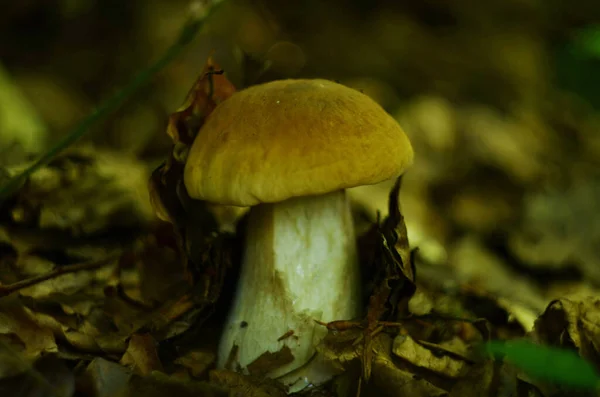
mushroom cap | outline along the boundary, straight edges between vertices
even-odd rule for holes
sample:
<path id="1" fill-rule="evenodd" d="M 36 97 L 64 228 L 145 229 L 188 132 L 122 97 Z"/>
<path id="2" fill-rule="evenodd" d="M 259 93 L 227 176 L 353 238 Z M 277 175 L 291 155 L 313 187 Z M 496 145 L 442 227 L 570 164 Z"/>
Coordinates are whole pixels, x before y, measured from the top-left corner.
<path id="1" fill-rule="evenodd" d="M 334 191 L 358 186 L 374 184 L 401 175 L 413 160 L 413 150 L 409 140 L 397 122 L 372 99 L 358 91 L 330 81 L 319 79 L 288 79 L 257 85 L 237 92 L 216 107 L 200 130 L 190 150 L 184 172 L 184 181 L 190 197 L 216 203 L 238 206 L 251 206 L 261 203 L 275 203 L 294 197 L 324 194 Z"/>

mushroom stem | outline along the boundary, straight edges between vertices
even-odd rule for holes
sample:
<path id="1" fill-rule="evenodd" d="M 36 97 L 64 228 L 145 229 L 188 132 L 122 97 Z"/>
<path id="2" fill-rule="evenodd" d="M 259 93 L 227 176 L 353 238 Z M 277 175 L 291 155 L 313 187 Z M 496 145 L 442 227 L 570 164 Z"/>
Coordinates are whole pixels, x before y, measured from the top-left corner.
<path id="1" fill-rule="evenodd" d="M 316 324 L 314 320 L 325 322 L 356 318 L 360 309 L 360 279 L 355 236 L 349 202 L 345 192 L 341 190 L 323 195 L 294 198 L 274 204 L 261 204 L 251 208 L 248 221 L 244 258 L 236 295 L 224 329 L 219 350 L 218 367 L 226 367 L 235 344 L 237 351 L 232 362 L 234 368 L 238 366 L 247 371 L 246 367 L 265 352 L 277 352 L 286 346 L 290 349 L 294 360 L 269 372 L 267 376 L 277 378 L 290 373 L 306 364 L 315 355 L 315 347 L 326 334 L 326 329 Z"/>

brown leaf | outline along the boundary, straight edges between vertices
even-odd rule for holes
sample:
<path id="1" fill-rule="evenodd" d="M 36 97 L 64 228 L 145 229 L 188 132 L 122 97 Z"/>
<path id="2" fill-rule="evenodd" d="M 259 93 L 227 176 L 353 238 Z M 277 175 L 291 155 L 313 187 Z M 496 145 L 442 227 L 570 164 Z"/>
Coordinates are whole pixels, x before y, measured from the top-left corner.
<path id="1" fill-rule="evenodd" d="M 375 253 L 370 257 L 374 260 L 370 264 L 370 280 L 368 284 L 371 289 L 367 314 L 362 357 L 363 377 L 367 382 L 370 377 L 373 358 L 372 345 L 373 337 L 378 331 L 379 321 L 392 319 L 392 321 L 400 315 L 408 315 L 408 303 L 416 289 L 413 261 L 411 255 L 405 223 L 399 208 L 399 193 L 403 177 L 399 177 L 391 190 L 389 197 L 389 215 L 376 229 L 371 230 L 371 236 L 376 239 L 377 244 L 371 244 L 375 249 Z"/>
<path id="2" fill-rule="evenodd" d="M 458 378 L 468 371 L 470 366 L 468 362 L 463 359 L 462 360 L 456 356 L 445 353 L 442 348 L 436 349 L 434 345 L 424 346 L 413 339 L 408 335 L 399 335 L 394 339 L 393 346 L 393 354 L 400 358 L 405 360 L 413 365 L 450 378 Z"/>
<path id="3" fill-rule="evenodd" d="M 222 69 L 210 58 L 209 58 L 200 76 L 188 94 L 182 106 L 174 113 L 169 118 L 169 122 L 167 132 L 175 144 L 180 142 L 186 145 L 191 145 L 194 140 L 197 133 L 207 117 L 218 104 L 229 97 L 235 92 L 235 88 L 225 76 Z"/>
<path id="4" fill-rule="evenodd" d="M 144 248 L 138 257 L 136 262 L 140 277 L 139 286 L 139 292 L 143 302 L 152 306 L 169 300 L 186 290 L 189 286 L 186 282 L 184 264 L 180 254 L 173 240 L 166 242 L 166 233 L 172 233 L 172 229 L 168 230 L 163 229 L 169 225 L 162 223 L 153 233 L 147 236 L 144 242 Z"/>
<path id="5" fill-rule="evenodd" d="M 600 370 L 600 298 L 591 297 L 581 301 L 562 299 L 551 302 L 544 313 L 536 320 L 533 332 L 534 338 L 545 344 L 577 350 L 581 357 L 594 364 Z"/>
<path id="6" fill-rule="evenodd" d="M 400 396 L 431 397 L 446 396 L 447 392 L 421 377 L 399 368 L 395 365 L 393 360 L 390 355 L 391 345 L 391 339 L 386 335 L 380 335 L 374 347 L 374 356 L 371 382 L 368 384 L 368 388 L 374 388 L 372 395 L 391 396 Z"/>
<path id="7" fill-rule="evenodd" d="M 313 389 L 321 389 L 331 381 L 347 371 L 337 363 L 328 360 L 320 354 L 316 354 L 310 360 L 300 367 L 276 379 L 288 388 L 288 393 L 292 394 L 303 391 L 307 392 Z M 353 369 L 358 369 L 355 365 Z"/>
<path id="8" fill-rule="evenodd" d="M 214 363 L 216 359 L 216 355 L 214 352 L 206 351 L 190 351 L 175 360 L 174 363 L 182 366 L 187 369 L 189 373 L 192 377 L 199 378 L 204 375 L 210 366 Z"/>
<path id="9" fill-rule="evenodd" d="M 116 395 L 126 387 L 132 374 L 128 369 L 118 364 L 99 357 L 97 357 L 90 362 L 84 372 L 78 380 L 80 392 L 82 391 L 87 395 L 92 395 L 98 397 L 112 397 Z"/>
<path id="10" fill-rule="evenodd" d="M 266 378 L 260 378 L 249 376 L 226 370 L 212 370 L 209 375 L 210 383 L 228 389 L 231 397 L 286 397 L 287 393 L 277 381 Z"/>
<path id="11" fill-rule="evenodd" d="M 149 183 L 150 200 L 158 217 L 174 224 L 177 229 L 181 229 L 181 224 L 185 217 L 185 204 L 182 200 L 189 201 L 183 185 L 183 170 L 189 150 L 206 119 L 217 105 L 235 92 L 235 87 L 228 81 L 223 72 L 213 60 L 209 58 L 203 70 L 180 108 L 169 117 L 167 132 L 173 141 L 173 148 L 167 160 L 152 173 Z"/>
<path id="12" fill-rule="evenodd" d="M 183 172 L 188 151 L 205 120 L 216 106 L 235 92 L 235 88 L 227 79 L 221 69 L 209 58 L 203 71 L 187 96 L 183 105 L 170 116 L 167 131 L 174 143 L 172 150 L 167 160 L 153 172 L 149 184 L 151 200 L 158 216 L 172 224 L 176 242 L 175 247 L 186 270 L 187 278 L 197 289 L 204 300 L 201 304 L 208 308 L 214 303 L 220 294 L 225 272 L 229 268 L 231 251 L 223 248 L 224 238 L 219 234 L 220 229 L 217 217 L 212 213 L 212 207 L 202 201 L 191 199 L 187 193 L 183 180 Z"/>
<path id="13" fill-rule="evenodd" d="M 369 284 L 373 285 L 373 291 L 370 299 L 367 319 L 370 325 L 379 320 L 386 320 L 393 314 L 401 312 L 407 314 L 408 301 L 415 291 L 414 276 L 414 271 L 404 218 L 400 211 L 398 197 L 402 180 L 400 176 L 394 185 L 389 197 L 389 214 L 379 227 L 375 235 L 379 242 L 373 264 L 371 266 L 373 273 L 373 281 Z"/>
<path id="14" fill-rule="evenodd" d="M 58 339 L 65 341 L 75 348 L 81 351 L 103 353 L 102 349 L 96 341 L 96 336 L 98 336 L 102 333 L 94 327 L 88 322 L 84 320 L 78 329 L 68 325 L 70 319 L 60 319 L 68 324 L 64 324 L 56 318 L 50 315 L 42 313 L 35 313 L 36 320 L 43 326 L 51 330 Z"/>
<path id="15" fill-rule="evenodd" d="M 90 147 L 70 148 L 33 175 L 18 193 L 15 204 L 8 208 L 13 225 L 39 231 L 45 231 L 49 234 L 60 232 L 72 239 L 65 243 L 73 245 L 72 238 L 82 238 L 99 234 L 118 227 L 132 231 L 122 234 L 119 243 L 130 242 L 140 228 L 145 227 L 151 219 L 152 212 L 146 191 L 146 182 L 149 176 L 146 165 L 139 161 L 121 154 Z M 56 248 L 49 244 L 45 248 Z"/>
<path id="16" fill-rule="evenodd" d="M 70 397 L 74 395 L 75 389 L 75 377 L 65 362 L 53 356 L 45 356 L 36 361 L 28 371 L 17 376 L 0 380 L 0 396 L 35 397 Z"/>
<path id="17" fill-rule="evenodd" d="M 285 344 L 279 351 L 275 352 L 266 351 L 257 358 L 254 361 L 247 365 L 247 369 L 251 376 L 262 377 L 266 375 L 270 372 L 284 365 L 291 363 L 294 359 L 291 349 Z"/>
<path id="18" fill-rule="evenodd" d="M 513 368 L 498 362 L 490 361 L 486 361 L 471 367 L 469 372 L 455 383 L 452 388 L 448 397 L 469 397 L 492 396 L 517 396 L 517 378 Z"/>
<path id="19" fill-rule="evenodd" d="M 132 376 L 125 390 L 113 396 L 118 397 L 171 397 L 175 396 L 180 397 L 230 397 L 230 395 L 225 389 L 206 382 L 202 382 L 178 379 L 159 372 L 153 372 L 151 375 L 143 377 L 139 376 Z"/>
<path id="20" fill-rule="evenodd" d="M 121 359 L 120 363 L 130 368 L 136 373 L 140 375 L 148 375 L 153 371 L 163 371 L 163 368 L 158 356 L 156 348 L 156 342 L 152 336 L 148 334 L 133 334 L 130 339 L 127 350 Z"/>
<path id="21" fill-rule="evenodd" d="M 8 297 L 0 300 L 0 378 L 15 375 L 24 371 L 38 358 L 45 354 L 58 352 L 58 348 L 52 330 L 40 325 L 33 312 L 22 305 L 19 300 Z"/>
<path id="22" fill-rule="evenodd" d="M 333 363 L 337 363 L 340 368 L 345 368 L 352 362 L 358 359 L 362 350 L 360 346 L 355 343 L 362 335 L 362 330 L 358 328 L 354 328 L 338 332 L 329 332 L 316 347 L 317 352 L 324 357 L 324 359 Z"/>

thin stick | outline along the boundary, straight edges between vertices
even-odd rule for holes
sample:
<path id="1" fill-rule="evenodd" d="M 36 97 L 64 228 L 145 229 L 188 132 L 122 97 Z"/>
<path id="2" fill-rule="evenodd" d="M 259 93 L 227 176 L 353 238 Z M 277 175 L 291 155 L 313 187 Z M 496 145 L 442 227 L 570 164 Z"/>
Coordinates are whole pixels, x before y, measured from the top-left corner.
<path id="1" fill-rule="evenodd" d="M 0 297 L 3 297 L 20 290 L 60 276 L 66 274 L 81 271 L 85 271 L 94 270 L 109 264 L 118 258 L 120 254 L 113 254 L 96 261 L 58 267 L 54 270 L 48 273 L 37 276 L 8 285 L 0 285 Z"/>

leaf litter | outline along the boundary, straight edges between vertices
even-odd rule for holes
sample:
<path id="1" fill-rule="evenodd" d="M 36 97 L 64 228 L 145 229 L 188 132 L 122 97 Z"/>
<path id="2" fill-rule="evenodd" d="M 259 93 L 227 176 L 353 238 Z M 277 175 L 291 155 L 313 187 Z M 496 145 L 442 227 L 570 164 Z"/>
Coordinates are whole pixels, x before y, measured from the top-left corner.
<path id="1" fill-rule="evenodd" d="M 84 396 L 226 396 L 285 396 L 288 392 L 276 381 L 264 375 L 293 358 L 289 352 L 266 352 L 243 374 L 231 369 L 215 369 L 215 345 L 237 271 L 240 237 L 235 228 L 244 211 L 190 199 L 183 187 L 183 165 L 195 135 L 214 107 L 236 91 L 222 70 L 210 58 L 181 108 L 170 116 L 167 131 L 173 145 L 166 161 L 151 173 L 145 166 L 99 150 L 84 147 L 68 151 L 35 174 L 0 210 L 0 391 L 14 395 Z M 481 345 L 490 341 L 519 339 L 566 349 L 600 368 L 598 301 L 590 300 L 557 299 L 547 306 L 541 292 L 525 280 L 500 269 L 502 264 L 484 265 L 496 271 L 490 280 L 475 267 L 471 274 L 450 271 L 409 245 L 409 231 L 398 201 L 403 179 L 399 177 L 386 193 L 387 215 L 382 221 L 379 214 L 367 223 L 359 238 L 365 294 L 365 316 L 360 319 L 341 319 L 323 325 L 329 332 L 317 347 L 317 359 L 333 367 L 337 376 L 326 385 L 304 389 L 300 394 L 319 396 L 353 395 L 370 396 L 482 396 L 568 395 L 563 387 L 532 376 L 516 364 L 481 352 Z M 493 262 L 489 254 L 478 252 L 482 245 L 467 236 L 448 259 L 457 262 Z M 537 349 L 527 356 L 539 365 Z M 129 181 L 150 181 L 141 187 Z M 515 289 L 527 292 L 517 298 Z M 16 168 L 3 170 L 10 175 Z"/>

